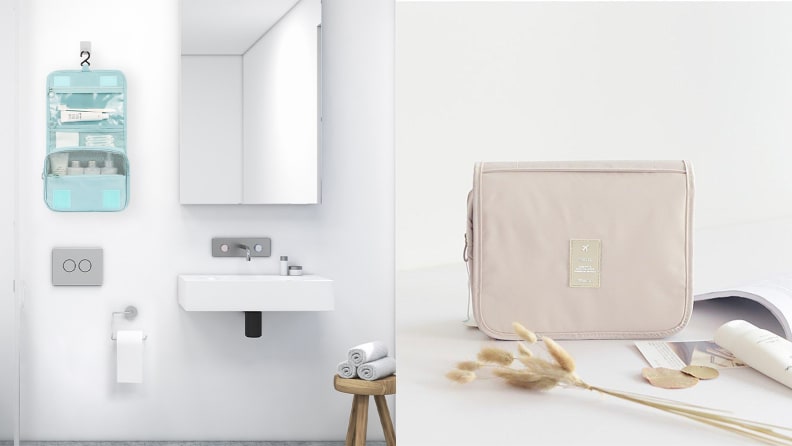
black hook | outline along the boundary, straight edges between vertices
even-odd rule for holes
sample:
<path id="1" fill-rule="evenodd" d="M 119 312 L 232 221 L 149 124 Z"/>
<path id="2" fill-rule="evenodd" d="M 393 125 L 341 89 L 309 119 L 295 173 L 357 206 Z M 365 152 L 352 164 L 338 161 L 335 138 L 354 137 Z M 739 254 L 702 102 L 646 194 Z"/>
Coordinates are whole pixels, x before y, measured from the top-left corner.
<path id="1" fill-rule="evenodd" d="M 90 52 L 84 50 L 80 52 L 80 57 L 86 56 L 85 57 L 81 62 L 80 65 L 85 67 L 85 65 L 90 66 L 90 61 L 89 63 L 90 56 Z"/>

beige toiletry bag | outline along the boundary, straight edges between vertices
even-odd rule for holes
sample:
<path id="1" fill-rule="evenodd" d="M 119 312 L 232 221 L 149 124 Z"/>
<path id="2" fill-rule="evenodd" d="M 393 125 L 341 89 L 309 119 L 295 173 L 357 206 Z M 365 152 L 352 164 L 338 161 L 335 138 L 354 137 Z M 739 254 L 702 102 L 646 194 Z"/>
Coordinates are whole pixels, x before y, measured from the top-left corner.
<path id="1" fill-rule="evenodd" d="M 465 258 L 468 262 L 474 315 L 480 330 L 492 338 L 511 340 L 517 339 L 511 323 L 517 321 L 538 333 L 561 339 L 656 338 L 668 336 L 682 329 L 690 318 L 692 306 L 691 269 L 691 243 L 693 192 L 693 177 L 690 163 L 686 161 L 570 161 L 566 162 L 534 162 L 478 163 L 475 167 L 473 189 L 468 197 L 468 226 L 466 236 Z"/>

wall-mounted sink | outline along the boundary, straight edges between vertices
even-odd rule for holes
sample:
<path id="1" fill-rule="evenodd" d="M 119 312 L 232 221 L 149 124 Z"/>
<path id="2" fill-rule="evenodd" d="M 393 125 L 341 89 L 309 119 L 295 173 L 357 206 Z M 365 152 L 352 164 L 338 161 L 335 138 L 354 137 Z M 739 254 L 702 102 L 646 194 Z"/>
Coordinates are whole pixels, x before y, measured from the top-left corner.
<path id="1" fill-rule="evenodd" d="M 333 280 L 315 275 L 290 276 L 268 275 L 178 275 L 178 302 L 185 311 L 243 311 L 247 312 L 278 311 L 330 311 L 334 309 Z"/>

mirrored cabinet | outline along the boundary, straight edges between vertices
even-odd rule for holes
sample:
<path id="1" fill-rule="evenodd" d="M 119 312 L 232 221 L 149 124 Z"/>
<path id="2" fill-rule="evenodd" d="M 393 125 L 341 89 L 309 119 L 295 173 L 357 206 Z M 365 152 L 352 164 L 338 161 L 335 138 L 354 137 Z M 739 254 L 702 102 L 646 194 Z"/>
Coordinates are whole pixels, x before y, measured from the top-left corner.
<path id="1" fill-rule="evenodd" d="M 181 204 L 312 204 L 321 202 L 321 0 L 182 0 L 180 199 Z"/>

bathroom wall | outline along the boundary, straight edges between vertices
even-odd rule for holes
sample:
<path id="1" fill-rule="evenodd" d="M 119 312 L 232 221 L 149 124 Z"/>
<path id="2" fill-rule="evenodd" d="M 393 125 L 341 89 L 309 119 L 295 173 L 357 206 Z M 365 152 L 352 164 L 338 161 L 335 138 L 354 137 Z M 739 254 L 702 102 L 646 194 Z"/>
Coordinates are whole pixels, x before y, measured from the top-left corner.
<path id="1" fill-rule="evenodd" d="M 14 439 L 14 415 L 16 403 L 15 391 L 16 387 L 16 360 L 14 356 L 15 306 L 14 295 L 12 286 L 14 278 L 14 231 L 13 224 L 15 205 L 14 193 L 15 187 L 14 168 L 9 168 L 0 178 L 0 201 L 2 208 L 0 215 L 0 246 L 4 247 L 3 253 L 0 257 L 0 442 Z M 16 74 L 12 68 L 15 64 L 16 53 L 15 0 L 0 0 L 0 53 L 7 59 L 6 69 L 0 70 L 0 97 L 4 98 L 5 104 L 0 110 L 0 156 L 8 166 L 13 166 L 15 156 L 16 138 L 15 88 Z"/>
<path id="2" fill-rule="evenodd" d="M 792 162 L 792 106 L 792 4 L 787 2 L 397 2 L 397 188 L 398 268 L 405 269 L 460 262 L 466 218 L 466 195 L 472 184 L 473 163 L 479 161 L 571 159 L 692 159 L 696 174 L 695 228 L 701 229 L 790 216 L 792 185 L 787 172 Z"/>
<path id="3" fill-rule="evenodd" d="M 244 201 L 256 203 L 277 202 L 298 203 L 315 202 L 319 188 L 317 148 L 317 71 L 318 67 L 317 35 L 321 6 L 319 0 L 302 0 L 247 51 L 243 58 L 244 106 Z"/>
<path id="4" fill-rule="evenodd" d="M 22 348 L 22 438 L 28 440 L 341 440 L 345 435 L 351 398 L 333 391 L 331 376 L 350 345 L 373 339 L 394 343 L 393 252 L 393 3 L 388 0 L 324 0 L 325 68 L 323 203 L 317 206 L 182 206 L 178 204 L 179 84 L 179 33 L 178 1 L 33 0 L 21 2 L 20 127 L 21 273 L 27 287 Z M 79 40 L 92 40 L 92 69 L 123 69 L 129 82 L 128 150 L 131 161 L 131 203 L 123 213 L 51 213 L 42 202 L 41 172 L 45 143 L 44 87 L 46 74 L 54 69 L 79 68 Z M 335 278 L 336 308 L 332 313 L 264 313 L 263 338 L 250 340 L 243 336 L 243 314 L 185 313 L 176 302 L 176 276 L 180 273 L 276 273 L 278 256 L 284 254 L 313 273 Z M 128 326 L 146 331 L 144 384 L 115 384 L 114 345 L 110 338 L 110 313 L 136 304 L 140 317 Z M 50 251 L 53 246 L 102 246 L 105 251 L 105 274 L 103 287 L 56 288 L 50 285 Z M 214 259 L 209 254 L 209 238 L 220 235 L 265 235 L 273 238 L 272 259 Z M 372 438 L 383 438 L 376 423 L 371 423 Z"/>

